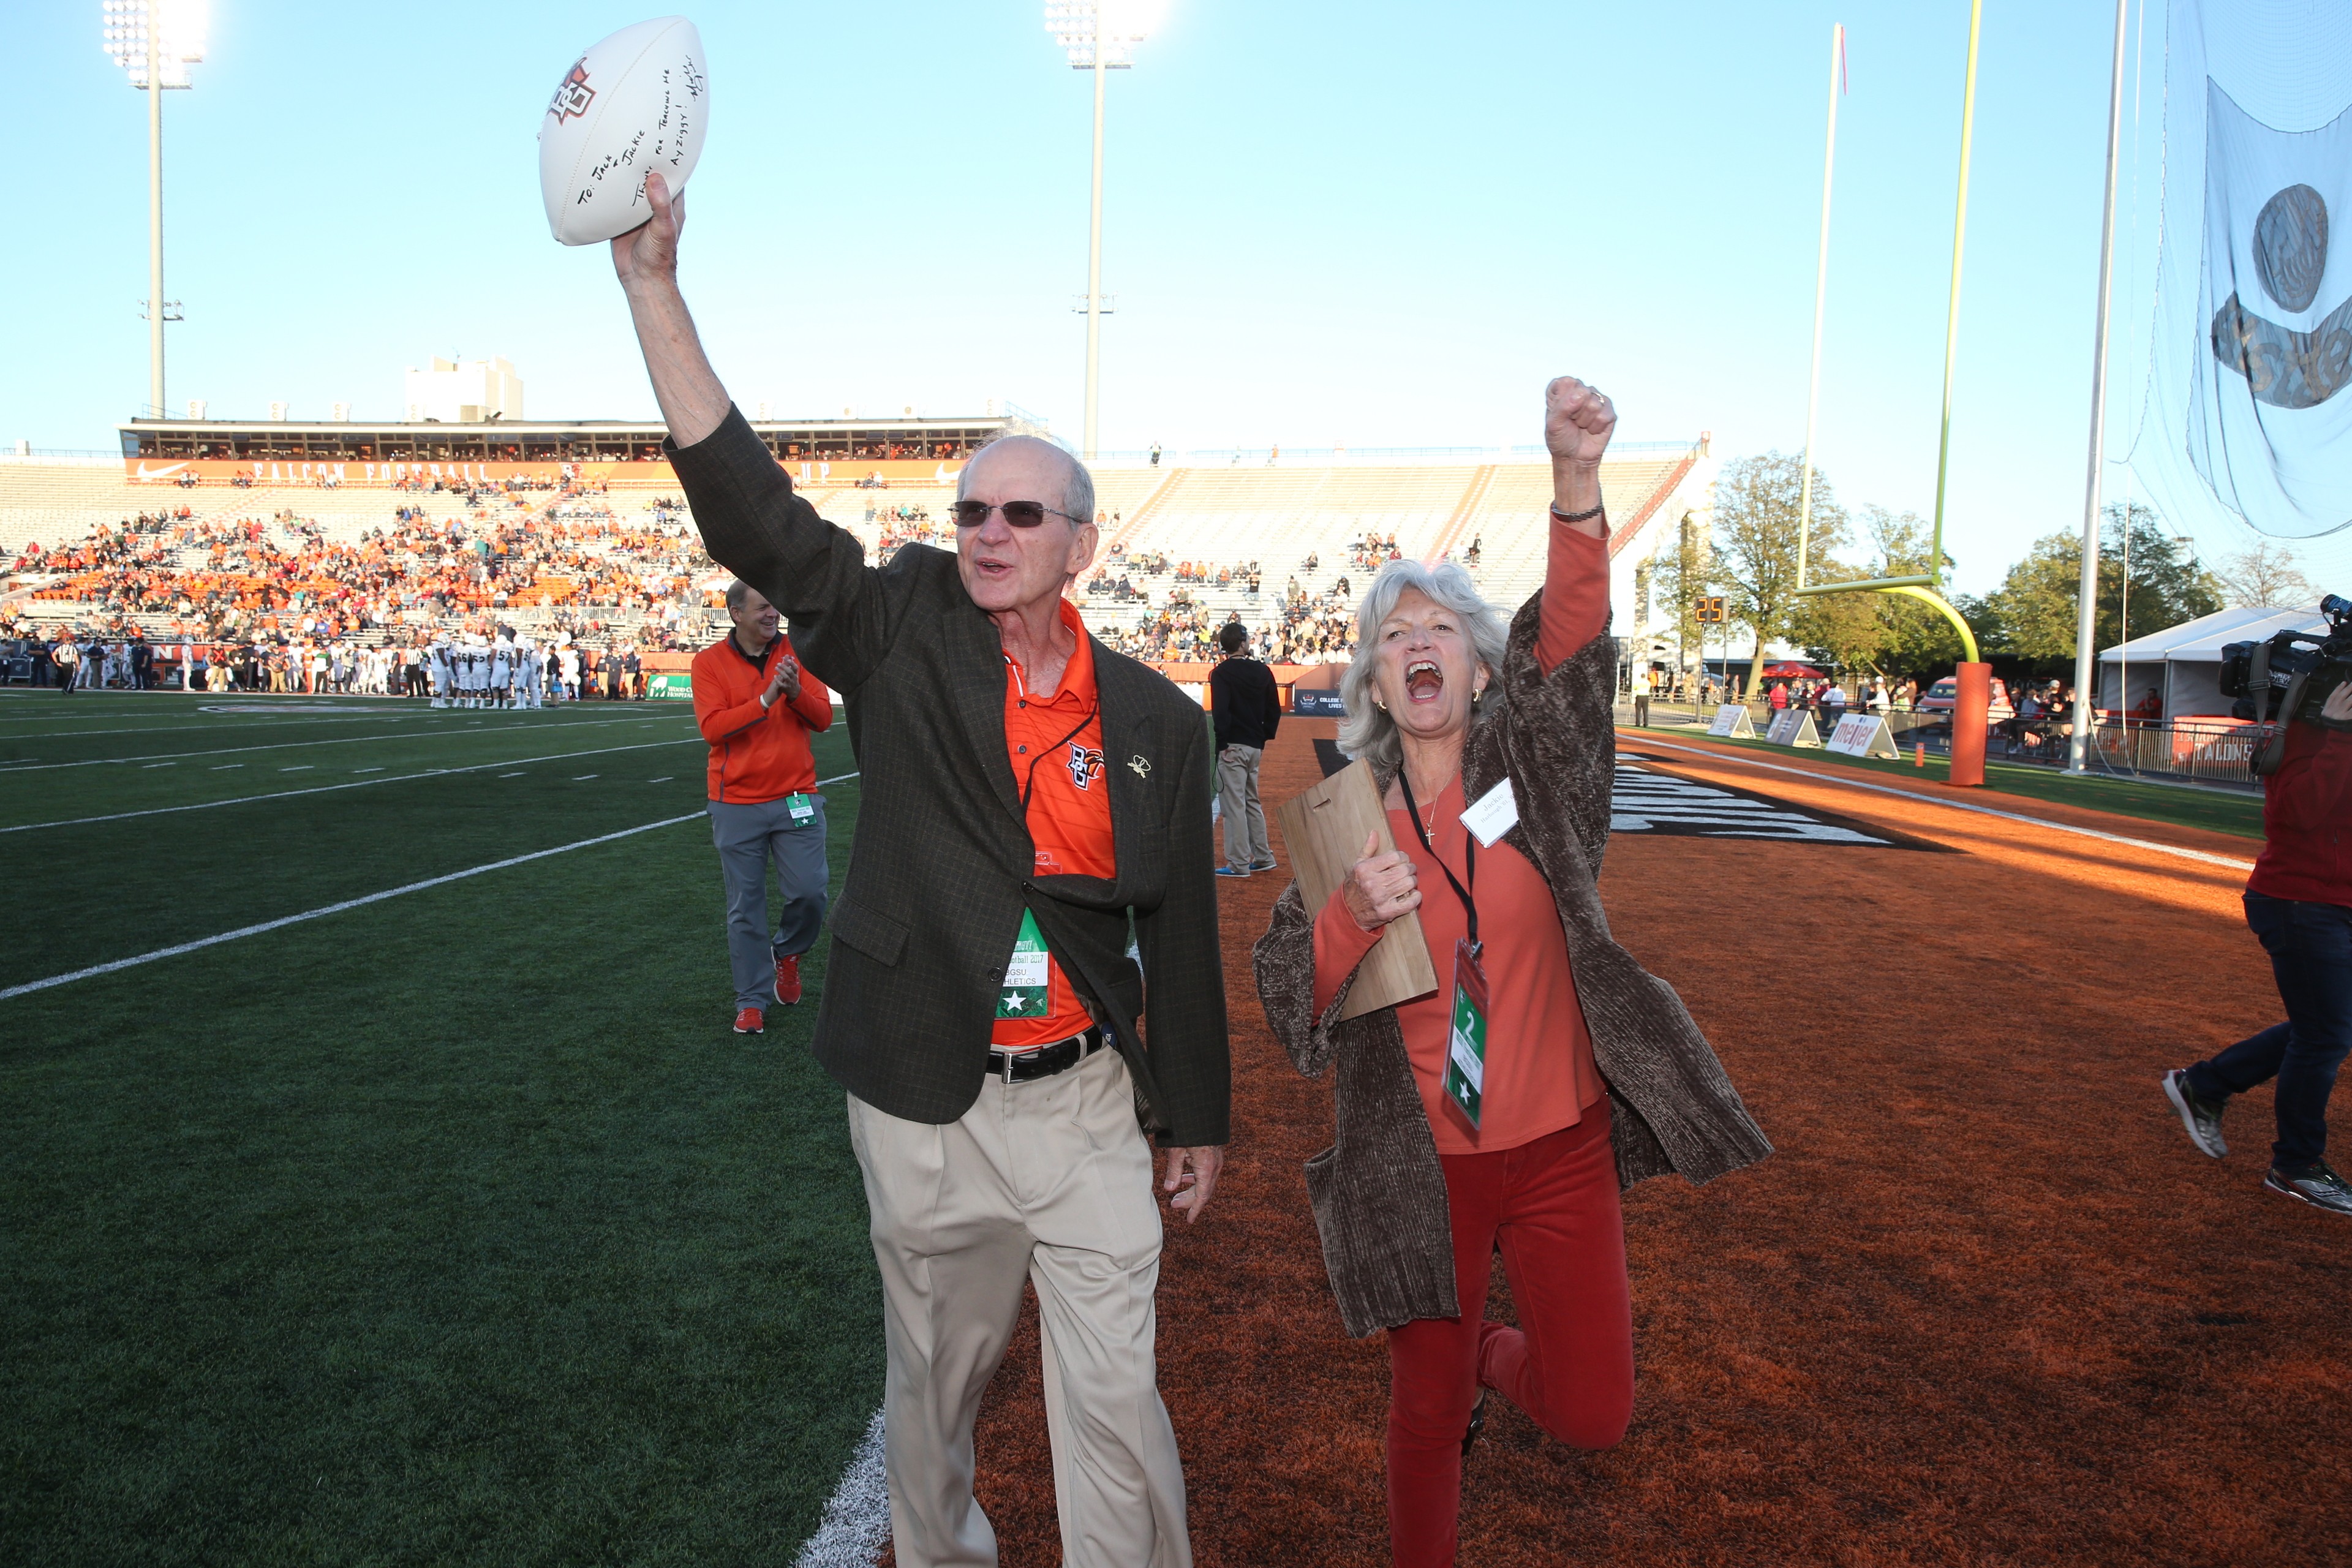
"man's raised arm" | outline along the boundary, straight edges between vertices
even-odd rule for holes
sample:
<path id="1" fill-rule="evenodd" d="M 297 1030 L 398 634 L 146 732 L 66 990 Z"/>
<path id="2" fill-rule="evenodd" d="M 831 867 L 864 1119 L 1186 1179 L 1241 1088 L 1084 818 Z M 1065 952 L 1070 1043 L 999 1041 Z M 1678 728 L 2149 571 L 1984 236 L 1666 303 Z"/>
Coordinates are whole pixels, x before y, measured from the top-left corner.
<path id="1" fill-rule="evenodd" d="M 707 437 L 724 419 L 731 403 L 702 348 L 677 282 L 678 239 L 684 218 L 682 195 L 673 202 L 661 174 L 650 174 L 646 191 L 654 215 L 648 222 L 610 241 L 615 270 L 624 288 L 656 396 L 675 445 L 690 447 Z"/>
<path id="2" fill-rule="evenodd" d="M 851 690 L 861 685 L 887 647 L 898 619 L 853 535 L 824 521 L 793 490 L 787 476 L 734 408 L 705 353 L 677 284 L 677 256 L 684 205 L 654 174 L 646 185 L 653 218 L 611 242 L 613 256 L 669 435 L 670 458 L 711 558 L 756 588 L 786 616 L 804 665 L 835 689 Z"/>

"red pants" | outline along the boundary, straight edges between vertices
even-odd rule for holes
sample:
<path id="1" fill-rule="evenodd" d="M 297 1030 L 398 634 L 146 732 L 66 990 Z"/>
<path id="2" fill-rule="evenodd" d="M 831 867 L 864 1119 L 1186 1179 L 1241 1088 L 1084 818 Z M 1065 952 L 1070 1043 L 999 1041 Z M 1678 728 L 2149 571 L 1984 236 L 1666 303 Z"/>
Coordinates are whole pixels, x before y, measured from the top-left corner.
<path id="1" fill-rule="evenodd" d="M 1388 1331 L 1392 1390 L 1386 1441 L 1388 1507 L 1394 1562 L 1402 1568 L 1450 1568 L 1455 1561 L 1463 1441 L 1478 1388 L 1496 1389 L 1558 1440 L 1586 1449 L 1608 1448 L 1622 1438 L 1631 1415 L 1633 1383 L 1629 1299 L 1617 1180 L 1605 1099 L 1575 1125 L 1509 1151 L 1441 1158 L 1447 1184 L 1459 1298 L 1464 1317 L 1417 1320 Z M 1493 1253 L 1498 1240 L 1521 1329 L 1483 1321 Z"/>

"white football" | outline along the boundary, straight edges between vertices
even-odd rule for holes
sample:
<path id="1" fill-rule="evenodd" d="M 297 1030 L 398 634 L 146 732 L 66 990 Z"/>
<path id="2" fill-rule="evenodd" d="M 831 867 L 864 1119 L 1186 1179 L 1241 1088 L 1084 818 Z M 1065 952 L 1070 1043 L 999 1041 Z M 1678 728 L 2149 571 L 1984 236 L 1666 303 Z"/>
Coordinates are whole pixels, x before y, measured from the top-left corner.
<path id="1" fill-rule="evenodd" d="M 682 190 L 698 163 L 708 124 L 709 86 L 703 49 L 694 25 L 684 17 L 667 16 L 640 23 L 615 32 L 590 47 L 564 76 L 549 105 L 539 133 L 541 184 L 551 228 L 557 240 L 573 247 L 606 241 L 645 223 L 652 214 L 645 195 L 646 174 L 659 171 L 673 194 Z"/>

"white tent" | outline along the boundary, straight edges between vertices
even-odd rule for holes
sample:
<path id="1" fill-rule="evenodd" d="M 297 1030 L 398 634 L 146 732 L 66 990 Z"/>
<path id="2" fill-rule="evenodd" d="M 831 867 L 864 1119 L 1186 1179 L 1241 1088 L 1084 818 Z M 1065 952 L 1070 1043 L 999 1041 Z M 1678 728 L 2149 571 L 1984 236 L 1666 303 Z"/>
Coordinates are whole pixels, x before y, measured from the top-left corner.
<path id="1" fill-rule="evenodd" d="M 2101 653 L 2097 706 L 2105 710 L 2133 709 L 2155 694 L 2165 721 L 2203 715 L 2228 716 L 2233 700 L 2220 694 L 2218 684 L 2224 646 L 2234 642 L 2264 640 L 2282 629 L 2325 635 L 2329 623 L 2316 609 L 2248 608 L 2225 609 L 2126 643 Z"/>

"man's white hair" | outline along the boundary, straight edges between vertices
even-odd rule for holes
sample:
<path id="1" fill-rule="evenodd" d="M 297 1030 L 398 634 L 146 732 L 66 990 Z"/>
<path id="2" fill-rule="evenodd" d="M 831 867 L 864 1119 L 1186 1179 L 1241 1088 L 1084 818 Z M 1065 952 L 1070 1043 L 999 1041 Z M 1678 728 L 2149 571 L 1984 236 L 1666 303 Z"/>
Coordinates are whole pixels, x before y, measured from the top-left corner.
<path id="1" fill-rule="evenodd" d="M 981 455 L 999 447 L 1018 444 L 1033 445 L 1057 457 L 1068 468 L 1060 510 L 1073 521 L 1074 527 L 1090 524 L 1095 521 L 1096 492 L 1090 473 L 1077 458 L 1055 443 L 1033 436 L 1010 434 L 998 436 L 979 447 L 968 458 L 958 477 L 956 498 L 959 501 L 965 499 L 971 474 Z"/>

